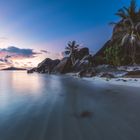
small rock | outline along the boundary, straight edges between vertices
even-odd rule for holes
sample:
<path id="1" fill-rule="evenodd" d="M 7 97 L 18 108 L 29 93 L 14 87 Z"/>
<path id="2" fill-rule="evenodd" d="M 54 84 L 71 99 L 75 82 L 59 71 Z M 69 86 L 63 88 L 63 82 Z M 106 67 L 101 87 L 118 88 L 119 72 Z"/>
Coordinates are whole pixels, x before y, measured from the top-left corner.
<path id="1" fill-rule="evenodd" d="M 109 73 L 104 73 L 100 76 L 102 77 L 111 78 L 115 78 L 113 74 Z"/>
<path id="2" fill-rule="evenodd" d="M 117 79 L 116 81 L 121 81 L 121 79 Z"/>
<path id="3" fill-rule="evenodd" d="M 110 81 L 110 79 L 106 78 L 106 81 Z"/>
<path id="4" fill-rule="evenodd" d="M 87 118 L 92 117 L 93 113 L 89 111 L 83 111 L 85 112 L 81 112 L 80 115 L 81 118 Z"/>
<path id="5" fill-rule="evenodd" d="M 122 80 L 123 82 L 127 82 L 127 80 L 123 79 Z"/>

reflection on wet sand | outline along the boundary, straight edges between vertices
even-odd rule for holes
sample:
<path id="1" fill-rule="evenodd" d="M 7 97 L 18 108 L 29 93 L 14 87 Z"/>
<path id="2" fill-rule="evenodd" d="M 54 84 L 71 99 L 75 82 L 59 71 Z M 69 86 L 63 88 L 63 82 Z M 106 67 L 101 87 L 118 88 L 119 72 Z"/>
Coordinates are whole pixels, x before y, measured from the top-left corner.
<path id="1" fill-rule="evenodd" d="M 0 140 L 94 140 L 139 140 L 140 138 L 139 134 L 140 126 L 140 117 L 139 108 L 140 104 L 139 100 L 140 100 L 139 88 L 132 88 L 120 86 L 113 86 L 106 84 L 102 85 L 101 83 L 92 83 L 79 79 L 71 78 L 73 77 L 63 76 L 47 75 L 37 74 L 27 75 L 26 72 L 0 72 Z"/>

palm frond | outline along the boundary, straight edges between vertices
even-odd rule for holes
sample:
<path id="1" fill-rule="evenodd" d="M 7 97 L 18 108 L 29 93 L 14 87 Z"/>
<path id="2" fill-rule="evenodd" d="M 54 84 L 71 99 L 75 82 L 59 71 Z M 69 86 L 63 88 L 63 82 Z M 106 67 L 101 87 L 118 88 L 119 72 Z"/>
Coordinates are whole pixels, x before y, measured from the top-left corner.
<path id="1" fill-rule="evenodd" d="M 128 15 L 130 13 L 130 9 L 124 6 L 123 8 L 126 12 Z"/>
<path id="2" fill-rule="evenodd" d="M 140 26 L 140 22 L 138 22 L 135 26 L 135 30 L 137 31 Z"/>
<path id="3" fill-rule="evenodd" d="M 137 8 L 136 4 L 136 0 L 131 0 L 130 7 L 131 12 L 134 12 L 135 14 L 136 10 L 136 6 Z"/>
<path id="4" fill-rule="evenodd" d="M 109 25 L 114 26 L 118 24 L 119 23 L 114 22 L 110 22 Z"/>

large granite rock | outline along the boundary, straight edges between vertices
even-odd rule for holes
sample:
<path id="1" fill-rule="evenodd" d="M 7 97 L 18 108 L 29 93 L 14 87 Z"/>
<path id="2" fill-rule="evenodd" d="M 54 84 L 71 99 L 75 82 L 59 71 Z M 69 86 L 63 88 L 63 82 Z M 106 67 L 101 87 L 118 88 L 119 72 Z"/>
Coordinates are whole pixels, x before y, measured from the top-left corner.
<path id="1" fill-rule="evenodd" d="M 32 69 L 28 69 L 27 72 L 28 74 L 32 73 L 37 72 L 37 68 L 30 68 Z"/>
<path id="2" fill-rule="evenodd" d="M 87 61 L 85 57 L 87 57 L 89 54 L 89 49 L 87 48 L 82 48 L 78 50 L 75 54 L 75 59 L 76 61 L 74 66 L 73 66 L 70 58 L 68 57 L 63 58 L 61 61 L 53 70 L 54 73 L 65 73 L 72 72 L 76 70 L 76 71 L 80 71 L 82 68 L 87 66 L 87 64 L 88 66 Z"/>
<path id="3" fill-rule="evenodd" d="M 73 71 L 76 72 L 80 71 L 81 70 L 86 69 L 93 66 L 94 61 L 92 56 L 90 55 L 85 55 L 81 60 L 77 59 L 74 66 L 73 67 Z"/>
<path id="4" fill-rule="evenodd" d="M 80 60 L 84 57 L 88 55 L 89 55 L 89 49 L 85 47 L 86 48 L 80 48 L 77 52 L 75 57 L 77 57 L 75 58 Z"/>
<path id="5" fill-rule="evenodd" d="M 54 73 L 59 73 L 63 74 L 66 73 L 71 72 L 72 68 L 72 63 L 70 58 L 68 57 L 66 57 L 62 59 L 59 64 L 54 67 L 53 72 Z"/>
<path id="6" fill-rule="evenodd" d="M 27 71 L 29 73 L 34 73 L 32 72 L 36 71 L 40 73 L 63 73 L 61 74 L 66 73 L 73 72 L 73 71 L 75 67 L 76 71 L 79 71 L 84 68 L 89 66 L 89 62 L 88 62 L 90 54 L 89 56 L 89 49 L 87 48 L 80 48 L 82 49 L 78 49 L 74 55 L 75 57 L 76 62 L 74 66 L 73 67 L 71 59 L 70 57 L 66 57 L 61 60 L 55 59 L 57 60 L 53 60 L 49 58 L 46 58 L 45 60 L 38 64 L 37 68 L 32 69 Z"/>
<path id="7" fill-rule="evenodd" d="M 105 57 L 106 55 L 105 54 L 105 50 L 110 46 L 111 40 L 107 41 L 99 51 L 93 56 L 95 65 L 99 65 L 108 64 L 106 61 Z"/>
<path id="8" fill-rule="evenodd" d="M 106 52 L 104 52 L 108 49 L 113 48 L 117 46 L 117 47 L 121 47 L 118 49 L 120 49 L 119 60 L 119 65 L 132 65 L 133 63 L 131 55 L 132 52 L 130 48 L 131 48 L 130 46 L 130 42 L 128 41 L 123 45 L 119 45 L 122 44 L 123 35 L 120 39 L 119 37 L 123 34 L 121 32 L 125 30 L 126 27 L 125 26 L 121 27 L 120 24 L 122 24 L 123 21 L 120 21 L 119 23 L 114 26 L 111 38 L 106 42 L 100 50 L 96 53 L 94 57 L 95 63 L 96 65 L 107 64 L 111 64 L 109 65 L 113 64 L 112 62 L 108 62 L 106 58 Z M 137 40 L 136 44 L 135 42 L 136 47 L 135 60 L 136 64 L 140 64 L 140 41 Z M 139 32 L 140 35 L 140 28 L 136 30 Z M 115 54 L 112 54 L 112 60 L 109 61 L 113 61 L 113 56 Z M 115 60 L 117 58 L 115 57 L 114 57 Z"/>
<path id="9" fill-rule="evenodd" d="M 44 73 L 51 73 L 54 67 L 60 63 L 60 60 L 56 59 L 57 60 L 53 60 L 49 58 L 46 58 L 45 60 L 38 64 L 37 69 L 36 67 L 37 71 L 37 72 Z"/>

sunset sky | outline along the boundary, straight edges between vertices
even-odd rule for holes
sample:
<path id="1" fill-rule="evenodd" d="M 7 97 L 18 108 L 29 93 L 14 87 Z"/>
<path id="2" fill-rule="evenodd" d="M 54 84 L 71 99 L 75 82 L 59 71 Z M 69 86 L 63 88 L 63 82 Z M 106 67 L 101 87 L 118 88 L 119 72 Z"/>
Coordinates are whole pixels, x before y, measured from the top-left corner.
<path id="1" fill-rule="evenodd" d="M 83 46 L 90 47 L 91 52 L 95 53 L 98 49 L 102 47 L 104 43 L 108 40 L 111 35 L 112 27 L 107 24 L 112 21 L 117 21 L 118 19 L 114 14 L 117 10 L 125 5 L 128 5 L 130 1 L 128 0 L 0 0 L 0 69 L 11 66 L 22 67 L 31 67 L 35 66 L 46 57 L 49 57 L 53 59 L 62 57 L 61 53 L 64 49 L 68 41 L 75 40 Z M 138 5 L 140 5 L 140 0 L 137 0 Z"/>

